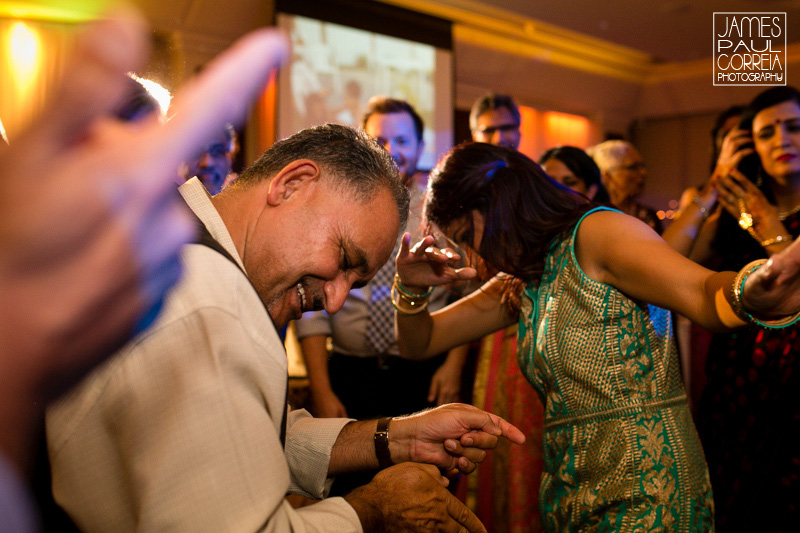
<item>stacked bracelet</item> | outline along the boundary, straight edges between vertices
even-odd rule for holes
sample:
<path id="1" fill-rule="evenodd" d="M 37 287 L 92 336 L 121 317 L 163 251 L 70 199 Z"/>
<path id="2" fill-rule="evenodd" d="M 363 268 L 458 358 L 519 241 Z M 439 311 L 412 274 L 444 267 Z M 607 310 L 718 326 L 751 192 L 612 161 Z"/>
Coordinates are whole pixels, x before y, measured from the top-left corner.
<path id="1" fill-rule="evenodd" d="M 752 323 L 752 316 L 744 310 L 741 299 L 742 297 L 742 290 L 747 278 L 751 273 L 759 268 L 766 263 L 767 259 L 759 259 L 748 264 L 739 271 L 732 284 L 731 301 L 732 307 L 738 318 L 745 322 Z"/>
<path id="2" fill-rule="evenodd" d="M 430 296 L 433 291 L 433 287 L 428 287 L 427 291 L 423 293 L 414 293 L 409 291 L 403 286 L 397 273 L 395 273 L 394 282 L 400 293 L 407 297 L 416 299 L 421 298 L 426 298 Z"/>
<path id="3" fill-rule="evenodd" d="M 736 315 L 742 320 L 752 324 L 771 329 L 777 329 L 787 327 L 796 323 L 800 318 L 800 311 L 796 314 L 773 320 L 761 320 L 755 317 L 744 309 L 742 302 L 742 296 L 745 284 L 749 275 L 766 263 L 767 259 L 759 259 L 748 264 L 740 270 L 733 282 L 732 289 L 732 307 Z"/>
<path id="4" fill-rule="evenodd" d="M 399 276 L 395 273 L 394 281 L 390 293 L 391 301 L 396 310 L 401 314 L 408 315 L 413 315 L 421 312 L 427 307 L 429 299 L 433 291 L 433 287 L 429 287 L 427 291 L 423 293 L 415 293 L 407 290 L 400 281 Z"/>
<path id="5" fill-rule="evenodd" d="M 759 243 L 763 247 L 767 247 L 776 244 L 784 242 L 790 242 L 792 239 L 791 235 L 780 235 L 774 238 L 765 240 Z"/>

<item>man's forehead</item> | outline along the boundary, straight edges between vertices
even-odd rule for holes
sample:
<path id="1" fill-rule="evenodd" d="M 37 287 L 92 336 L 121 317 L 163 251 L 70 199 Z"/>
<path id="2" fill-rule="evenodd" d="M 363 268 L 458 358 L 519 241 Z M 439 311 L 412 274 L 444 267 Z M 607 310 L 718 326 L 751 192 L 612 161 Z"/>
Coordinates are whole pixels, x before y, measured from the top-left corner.
<path id="1" fill-rule="evenodd" d="M 372 130 L 382 130 L 385 128 L 394 126 L 394 128 L 403 127 L 409 128 L 411 132 L 414 132 L 414 121 L 411 115 L 405 111 L 397 111 L 399 112 L 385 113 L 375 113 L 370 116 L 366 123 L 365 128 L 368 133 Z"/>
<path id="2" fill-rule="evenodd" d="M 344 240 L 356 251 L 361 254 L 370 267 L 380 267 L 383 263 L 382 258 L 378 256 L 383 252 L 382 248 L 384 244 L 393 246 L 400 231 L 399 222 L 400 218 L 397 205 L 388 189 L 382 188 L 372 198 L 365 200 L 355 197 L 350 198 L 350 205 L 347 211 L 354 216 L 347 216 L 349 231 L 345 232 Z"/>
<path id="3" fill-rule="evenodd" d="M 498 107 L 498 108 L 487 110 L 480 114 L 477 121 L 485 124 L 498 123 L 504 123 L 515 124 L 517 123 L 509 109 L 504 107 Z"/>
<path id="4" fill-rule="evenodd" d="M 209 139 L 205 145 L 207 149 L 211 147 L 221 145 L 230 148 L 232 141 L 230 134 L 226 130 L 222 130 L 217 132 Z"/>

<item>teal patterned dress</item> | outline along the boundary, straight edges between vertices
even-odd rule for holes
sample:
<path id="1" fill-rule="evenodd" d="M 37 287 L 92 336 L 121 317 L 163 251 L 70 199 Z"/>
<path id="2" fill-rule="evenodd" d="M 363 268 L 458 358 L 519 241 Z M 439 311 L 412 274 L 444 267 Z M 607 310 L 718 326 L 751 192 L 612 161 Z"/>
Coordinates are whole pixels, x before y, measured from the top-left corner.
<path id="1" fill-rule="evenodd" d="M 598 209 L 588 212 L 572 230 L 551 245 L 540 284 L 530 283 L 523 293 L 519 332 L 518 360 L 522 370 L 545 404 L 544 445 L 544 468 L 540 492 L 540 510 L 544 531 L 617 531 L 624 532 L 677 531 L 713 531 L 713 501 L 706 463 L 684 394 L 669 312 L 631 299 L 613 287 L 593 281 L 580 270 L 574 251 L 574 242 L 579 224 Z"/>

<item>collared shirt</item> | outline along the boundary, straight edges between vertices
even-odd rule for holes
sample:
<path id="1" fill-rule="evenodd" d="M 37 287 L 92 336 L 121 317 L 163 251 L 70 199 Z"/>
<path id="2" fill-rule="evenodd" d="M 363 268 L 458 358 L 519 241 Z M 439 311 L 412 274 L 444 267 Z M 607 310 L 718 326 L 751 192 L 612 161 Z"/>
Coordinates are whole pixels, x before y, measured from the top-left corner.
<path id="1" fill-rule="evenodd" d="M 158 321 L 86 378 L 74 391 L 47 412 L 47 433 L 55 499 L 84 531 L 281 531 L 294 530 L 360 532 L 362 527 L 353 508 L 343 498 L 331 498 L 295 511 L 284 497 L 289 492 L 319 499 L 326 495 L 332 481 L 326 477 L 331 450 L 347 419 L 314 419 L 304 410 L 290 412 L 285 451 L 278 436 L 285 405 L 287 362 L 283 346 L 261 301 L 241 271 L 221 254 L 202 245 L 187 245 L 183 251 L 184 277 L 168 296 Z M 233 242 L 202 184 L 194 178 L 180 188 L 186 202 L 233 258 L 239 257 Z"/>
<path id="2" fill-rule="evenodd" d="M 355 288 L 350 291 L 342 308 L 335 315 L 330 315 L 324 311 L 307 312 L 295 325 L 298 339 L 319 335 L 332 336 L 333 351 L 348 355 L 363 357 L 372 357 L 376 356 L 367 339 L 366 332 L 370 322 L 369 302 L 373 284 L 371 281 L 362 288 Z M 412 184 L 409 191 L 411 198 L 408 221 L 406 229 L 412 236 L 412 245 L 423 237 L 422 219 L 425 195 L 425 189 L 418 184 Z M 429 301 L 429 310 L 434 311 L 445 306 L 452 292 L 446 288 L 436 288 Z M 399 351 L 395 342 L 387 350 L 387 354 L 398 355 Z M 388 260 L 394 264 L 394 256 Z"/>

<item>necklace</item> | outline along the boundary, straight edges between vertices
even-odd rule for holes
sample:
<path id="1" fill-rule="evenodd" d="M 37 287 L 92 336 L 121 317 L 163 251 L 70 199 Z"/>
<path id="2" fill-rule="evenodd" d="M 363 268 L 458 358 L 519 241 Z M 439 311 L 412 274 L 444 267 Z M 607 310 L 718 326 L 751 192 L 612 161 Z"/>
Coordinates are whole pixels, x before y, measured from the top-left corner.
<path id="1" fill-rule="evenodd" d="M 800 204 L 797 205 L 788 211 L 780 212 L 779 211 L 778 216 L 779 220 L 783 221 L 788 217 L 800 211 Z"/>

